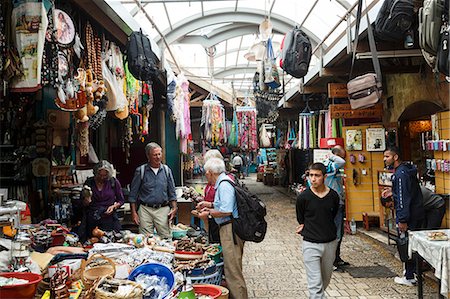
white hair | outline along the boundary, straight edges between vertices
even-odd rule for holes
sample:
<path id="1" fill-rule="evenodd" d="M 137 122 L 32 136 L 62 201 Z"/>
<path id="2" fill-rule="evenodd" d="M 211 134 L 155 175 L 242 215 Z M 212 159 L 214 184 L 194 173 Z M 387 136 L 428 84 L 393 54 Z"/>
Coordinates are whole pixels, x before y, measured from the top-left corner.
<path id="1" fill-rule="evenodd" d="M 207 159 L 209 160 L 205 163 L 204 168 L 205 172 L 208 171 L 209 171 L 215 174 L 219 174 L 225 172 L 226 170 L 224 161 L 222 159 L 216 158 L 212 157 L 214 158 Z"/>
<path id="2" fill-rule="evenodd" d="M 152 142 L 148 143 L 145 147 L 145 152 L 147 156 L 150 154 L 153 149 L 158 149 L 156 148 L 162 149 L 160 145 L 155 142 Z"/>
<path id="3" fill-rule="evenodd" d="M 219 150 L 215 149 L 211 149 L 206 152 L 203 158 L 205 164 L 209 159 L 214 158 L 218 158 L 223 160 L 223 157 Z"/>

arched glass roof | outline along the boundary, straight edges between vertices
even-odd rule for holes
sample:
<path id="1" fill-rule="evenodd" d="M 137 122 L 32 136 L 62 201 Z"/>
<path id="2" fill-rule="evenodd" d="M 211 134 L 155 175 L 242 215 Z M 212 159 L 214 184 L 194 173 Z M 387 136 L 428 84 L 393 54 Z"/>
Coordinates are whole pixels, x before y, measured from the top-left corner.
<path id="1" fill-rule="evenodd" d="M 159 44 L 160 48 L 166 48 L 157 29 L 162 33 L 174 57 L 166 49 L 164 55 L 176 71 L 179 66 L 190 80 L 204 80 L 231 92 L 231 81 L 235 90 L 245 94 L 251 90 L 252 79 L 257 67 L 257 62 L 248 60 L 243 56 L 259 37 L 259 25 L 266 17 L 270 17 L 273 28 L 274 49 L 277 53 L 284 34 L 294 26 L 299 26 L 310 37 L 316 56 L 320 54 L 319 44 L 324 51 L 346 30 L 349 13 L 354 17 L 356 0 L 236 0 L 232 1 L 218 0 L 106 0 L 106 3 L 119 2 L 149 36 Z M 298 80 L 285 75 L 286 89 L 298 85 Z M 317 57 L 312 58 L 311 69 L 317 64 Z M 366 0 L 364 5 L 368 5 L 379 0 Z M 157 28 L 153 27 L 146 15 L 150 17 Z M 144 15 L 142 8 L 146 11 Z"/>

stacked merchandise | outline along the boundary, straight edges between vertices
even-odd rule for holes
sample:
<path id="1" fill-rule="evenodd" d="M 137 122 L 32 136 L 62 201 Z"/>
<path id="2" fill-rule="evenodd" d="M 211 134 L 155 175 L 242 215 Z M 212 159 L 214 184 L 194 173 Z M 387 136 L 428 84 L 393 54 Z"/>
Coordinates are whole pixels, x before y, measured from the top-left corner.
<path id="1" fill-rule="evenodd" d="M 221 146 L 227 142 L 227 137 L 225 115 L 225 110 L 222 104 L 218 100 L 214 99 L 208 99 L 203 101 L 202 112 L 201 124 L 204 142 L 210 147 Z"/>
<path id="2" fill-rule="evenodd" d="M 250 151 L 257 150 L 258 148 L 257 120 L 256 117 L 256 108 L 252 107 L 236 107 L 236 116 L 238 124 L 237 134 L 239 135 L 238 141 L 238 145 L 242 150 L 246 151 Z"/>

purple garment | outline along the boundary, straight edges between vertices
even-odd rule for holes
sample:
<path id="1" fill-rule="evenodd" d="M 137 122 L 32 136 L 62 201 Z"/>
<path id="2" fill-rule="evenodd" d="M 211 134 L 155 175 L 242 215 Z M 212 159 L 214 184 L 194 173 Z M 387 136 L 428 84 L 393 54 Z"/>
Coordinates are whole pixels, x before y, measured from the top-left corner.
<path id="1" fill-rule="evenodd" d="M 115 178 L 105 181 L 102 190 L 98 190 L 97 186 L 94 180 L 92 186 L 91 186 L 93 194 L 92 197 L 92 201 L 89 207 L 100 208 L 106 208 L 112 205 L 116 202 L 119 202 L 122 206 L 124 202 L 124 198 L 120 182 L 116 179 Z M 114 189 L 111 183 L 113 179 L 115 180 L 115 184 Z"/>

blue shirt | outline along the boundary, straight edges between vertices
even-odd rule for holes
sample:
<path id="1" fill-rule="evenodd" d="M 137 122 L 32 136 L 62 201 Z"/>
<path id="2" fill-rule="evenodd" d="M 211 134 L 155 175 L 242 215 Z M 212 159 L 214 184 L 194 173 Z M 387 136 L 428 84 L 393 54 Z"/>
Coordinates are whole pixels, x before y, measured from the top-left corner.
<path id="1" fill-rule="evenodd" d="M 345 198 L 343 184 L 343 179 L 340 171 L 345 165 L 345 161 L 342 157 L 335 155 L 331 155 L 327 164 L 329 164 L 328 168 L 331 172 L 327 171 L 327 175 L 325 180 L 325 184 L 330 188 L 336 191 L 340 198 L 340 203 L 341 205 L 345 204 Z"/>
<path id="2" fill-rule="evenodd" d="M 226 213 L 232 213 L 233 218 L 238 218 L 237 201 L 236 203 L 235 191 L 234 187 L 231 183 L 225 182 L 221 184 L 220 183 L 225 180 L 228 181 L 232 181 L 225 173 L 221 173 L 218 178 L 214 187 L 215 191 L 214 205 L 214 209 L 221 212 Z M 220 225 L 232 219 L 229 215 L 226 217 L 222 217 L 214 218 L 215 222 Z"/>
<path id="3" fill-rule="evenodd" d="M 157 204 L 162 204 L 168 201 L 172 201 L 176 200 L 175 184 L 172 173 L 169 167 L 166 167 L 167 174 L 163 164 L 161 164 L 156 175 L 147 163 L 144 168 L 144 175 L 141 181 L 141 165 L 136 170 L 131 184 L 131 188 L 129 196 L 129 203 L 135 203 L 139 197 L 139 201 L 152 205 Z"/>

